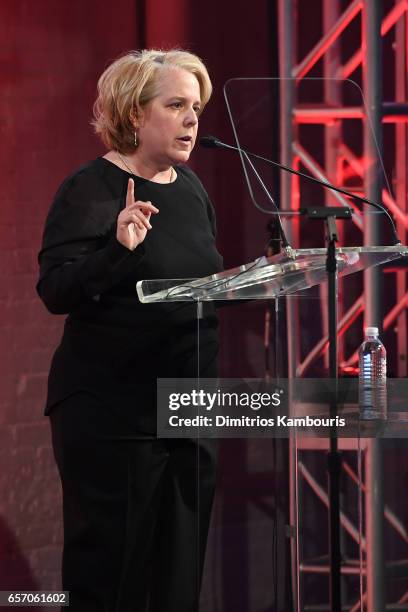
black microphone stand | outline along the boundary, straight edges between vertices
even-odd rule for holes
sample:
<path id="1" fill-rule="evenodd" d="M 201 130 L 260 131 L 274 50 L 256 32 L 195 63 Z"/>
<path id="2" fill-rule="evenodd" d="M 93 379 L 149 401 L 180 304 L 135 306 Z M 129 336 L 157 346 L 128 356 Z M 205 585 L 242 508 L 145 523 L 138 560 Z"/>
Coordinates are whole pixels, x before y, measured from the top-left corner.
<path id="1" fill-rule="evenodd" d="M 331 385 L 330 418 L 335 419 L 337 415 L 338 395 L 338 366 L 337 343 L 337 303 L 338 283 L 336 249 L 338 238 L 336 223 L 336 218 L 351 219 L 351 210 L 338 207 L 317 207 L 306 210 L 309 219 L 324 219 L 326 224 L 327 240 L 327 250 L 326 267 L 328 282 L 328 311 L 329 333 L 329 373 Z M 341 457 L 338 446 L 337 430 L 335 424 L 330 430 L 330 449 L 327 456 L 327 463 L 329 486 L 329 545 L 330 567 L 330 612 L 341 612 L 341 561 L 340 534 L 340 487 Z"/>
<path id="2" fill-rule="evenodd" d="M 341 560 L 340 537 L 340 478 L 341 458 L 338 449 L 336 425 L 330 431 L 330 450 L 328 454 L 327 461 L 329 484 L 329 525 L 330 583 L 330 603 L 332 612 L 341 612 Z M 329 215 L 326 219 L 328 233 L 327 238 L 328 242 L 326 267 L 328 279 L 328 303 L 329 325 L 329 373 L 333 386 L 330 407 L 330 417 L 334 419 L 337 415 L 338 377 L 337 335 L 337 302 L 338 284 L 336 250 L 336 243 L 338 239 L 335 217 Z"/>

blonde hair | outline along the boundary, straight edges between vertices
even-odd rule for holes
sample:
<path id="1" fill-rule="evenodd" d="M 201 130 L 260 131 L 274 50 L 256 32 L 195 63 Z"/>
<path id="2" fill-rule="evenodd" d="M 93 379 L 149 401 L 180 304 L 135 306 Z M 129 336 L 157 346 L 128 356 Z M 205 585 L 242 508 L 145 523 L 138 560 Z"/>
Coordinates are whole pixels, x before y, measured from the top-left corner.
<path id="1" fill-rule="evenodd" d="M 176 68 L 183 69 L 195 75 L 199 83 L 201 102 L 201 112 L 207 103 L 212 93 L 212 86 L 207 69 L 199 57 L 187 51 L 176 49 L 166 51 L 150 49 L 129 52 L 112 63 L 104 72 L 99 79 L 97 88 L 98 94 L 93 109 L 94 118 L 92 122 L 95 131 L 99 136 L 106 147 L 124 153 L 128 153 L 134 150 L 134 135 L 135 129 L 132 123 L 132 119 L 139 108 L 143 107 L 157 95 L 157 74 L 165 68 Z"/>

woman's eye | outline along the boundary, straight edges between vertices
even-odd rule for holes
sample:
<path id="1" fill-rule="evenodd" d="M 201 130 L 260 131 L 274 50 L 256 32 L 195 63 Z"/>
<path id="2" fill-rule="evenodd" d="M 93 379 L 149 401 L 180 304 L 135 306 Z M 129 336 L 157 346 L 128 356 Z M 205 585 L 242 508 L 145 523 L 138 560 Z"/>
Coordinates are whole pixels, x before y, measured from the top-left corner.
<path id="1" fill-rule="evenodd" d="M 199 107 L 195 107 L 194 110 L 197 115 L 199 115 L 201 111 L 201 108 Z"/>
<path id="2" fill-rule="evenodd" d="M 171 106 L 175 108 L 181 108 L 182 105 L 181 102 L 173 102 Z"/>

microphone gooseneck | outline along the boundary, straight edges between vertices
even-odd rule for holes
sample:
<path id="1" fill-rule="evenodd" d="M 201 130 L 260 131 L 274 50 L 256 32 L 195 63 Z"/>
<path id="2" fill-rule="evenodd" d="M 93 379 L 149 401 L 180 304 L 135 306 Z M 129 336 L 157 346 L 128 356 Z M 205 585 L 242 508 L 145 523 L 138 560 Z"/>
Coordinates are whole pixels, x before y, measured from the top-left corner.
<path id="1" fill-rule="evenodd" d="M 396 245 L 401 244 L 401 241 L 398 236 L 393 219 L 392 218 L 386 208 L 381 204 L 372 201 L 366 198 L 359 196 L 339 187 L 327 182 L 322 181 L 316 178 L 264 157 L 234 146 L 222 142 L 218 139 L 210 135 L 201 138 L 199 142 L 201 146 L 208 148 L 223 148 L 232 149 L 246 155 L 245 156 L 247 160 L 249 156 L 259 159 L 275 166 L 285 171 L 299 176 L 324 187 L 340 193 L 361 202 L 372 206 L 384 213 L 390 222 Z M 280 227 L 282 227 L 279 216 L 279 211 L 277 207 L 277 208 Z"/>

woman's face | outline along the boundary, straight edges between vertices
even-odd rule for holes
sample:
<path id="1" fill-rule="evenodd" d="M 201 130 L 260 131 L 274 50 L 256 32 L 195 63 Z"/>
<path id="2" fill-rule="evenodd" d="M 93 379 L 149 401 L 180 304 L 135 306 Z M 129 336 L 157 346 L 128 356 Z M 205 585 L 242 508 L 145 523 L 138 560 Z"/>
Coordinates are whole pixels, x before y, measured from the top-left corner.
<path id="1" fill-rule="evenodd" d="M 139 145 L 137 151 L 143 158 L 145 162 L 167 167 L 172 164 L 187 162 L 196 140 L 198 124 L 198 116 L 201 106 L 199 82 L 194 75 L 185 70 L 176 68 L 171 68 L 160 71 L 158 78 L 158 94 L 138 114 L 138 131 Z"/>

